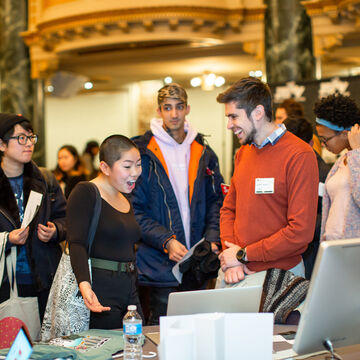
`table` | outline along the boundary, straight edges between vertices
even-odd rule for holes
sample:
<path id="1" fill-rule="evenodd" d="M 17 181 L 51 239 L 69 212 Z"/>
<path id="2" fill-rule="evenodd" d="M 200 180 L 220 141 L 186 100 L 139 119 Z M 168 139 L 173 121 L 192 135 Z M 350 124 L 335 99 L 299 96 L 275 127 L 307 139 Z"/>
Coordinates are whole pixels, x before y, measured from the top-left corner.
<path id="1" fill-rule="evenodd" d="M 335 349 L 336 353 L 340 355 L 344 360 L 360 360 L 360 344 L 358 345 L 348 346 L 343 348 Z M 150 352 L 157 352 L 157 345 L 153 341 L 146 337 L 145 343 L 143 349 L 143 354 L 146 355 Z M 274 325 L 274 334 L 278 334 L 282 332 L 290 331 L 292 330 L 296 332 L 297 326 L 291 325 Z M 143 331 L 145 337 L 147 333 L 156 333 L 160 331 L 160 326 L 144 326 Z M 274 350 L 277 351 L 285 350 L 290 347 L 288 343 L 275 343 Z M 326 355 L 317 355 L 306 358 L 313 360 L 324 360 Z M 157 360 L 160 358 L 157 356 L 150 358 Z"/>

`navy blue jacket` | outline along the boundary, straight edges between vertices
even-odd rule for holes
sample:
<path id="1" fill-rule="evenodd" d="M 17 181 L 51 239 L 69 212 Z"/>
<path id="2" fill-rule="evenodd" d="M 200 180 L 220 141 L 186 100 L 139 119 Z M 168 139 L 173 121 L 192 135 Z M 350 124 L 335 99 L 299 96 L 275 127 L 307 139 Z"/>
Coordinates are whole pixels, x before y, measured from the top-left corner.
<path id="1" fill-rule="evenodd" d="M 164 244 L 171 236 L 175 235 L 177 240 L 186 246 L 184 230 L 176 197 L 168 176 L 165 162 L 160 149 L 151 131 L 147 131 L 143 136 L 133 139 L 138 146 L 141 154 L 142 166 L 142 174 L 137 182 L 131 198 L 136 218 L 142 230 L 142 238 L 137 253 L 137 262 L 140 284 L 145 285 L 169 287 L 179 285 L 171 271 L 175 264 L 164 251 Z M 189 168 L 189 194 L 191 223 L 190 228 L 190 247 L 195 244 L 204 237 L 211 242 L 220 242 L 219 221 L 219 213 L 223 200 L 223 196 L 220 185 L 224 181 L 219 170 L 218 158 L 211 148 L 204 143 L 203 135 L 198 134 L 191 146 L 191 154 Z"/>

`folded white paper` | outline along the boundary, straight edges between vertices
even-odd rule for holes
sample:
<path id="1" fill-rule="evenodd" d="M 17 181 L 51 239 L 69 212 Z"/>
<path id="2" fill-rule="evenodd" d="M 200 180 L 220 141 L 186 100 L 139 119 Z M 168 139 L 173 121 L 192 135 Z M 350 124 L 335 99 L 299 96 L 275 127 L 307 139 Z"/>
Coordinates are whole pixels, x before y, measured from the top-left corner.
<path id="1" fill-rule="evenodd" d="M 41 193 L 31 190 L 30 193 L 29 197 L 24 213 L 23 222 L 22 220 L 21 228 L 26 228 L 31 222 L 35 216 L 40 206 L 42 199 L 43 195 Z"/>

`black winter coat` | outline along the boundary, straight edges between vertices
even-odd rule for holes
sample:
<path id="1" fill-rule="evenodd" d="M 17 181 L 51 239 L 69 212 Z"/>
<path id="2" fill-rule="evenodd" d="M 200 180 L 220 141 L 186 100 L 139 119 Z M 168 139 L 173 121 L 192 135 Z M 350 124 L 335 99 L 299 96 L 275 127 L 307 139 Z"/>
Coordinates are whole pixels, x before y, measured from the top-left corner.
<path id="1" fill-rule="evenodd" d="M 66 201 L 60 187 L 55 179 L 52 186 L 48 186 L 39 168 L 32 161 L 24 166 L 23 190 L 24 194 L 24 205 L 26 206 L 31 189 L 44 195 L 39 209 L 30 225 L 29 234 L 26 244 L 28 258 L 34 281 L 34 285 L 38 291 L 50 288 L 54 276 L 61 256 L 61 250 L 59 242 L 65 239 L 66 234 L 65 227 Z M 10 232 L 15 229 L 20 228 L 20 218 L 17 203 L 10 184 L 1 167 L 0 168 L 0 232 Z M 46 225 L 48 221 L 53 222 L 57 229 L 56 236 L 47 243 L 40 241 L 37 235 L 37 228 L 39 223 Z M 6 255 L 10 251 L 12 244 L 8 241 L 6 245 Z"/>

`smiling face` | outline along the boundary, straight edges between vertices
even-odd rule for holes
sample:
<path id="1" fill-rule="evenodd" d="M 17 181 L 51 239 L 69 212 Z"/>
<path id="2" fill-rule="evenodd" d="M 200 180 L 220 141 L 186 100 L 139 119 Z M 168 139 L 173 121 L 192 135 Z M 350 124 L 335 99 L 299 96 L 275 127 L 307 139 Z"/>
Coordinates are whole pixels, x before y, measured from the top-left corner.
<path id="1" fill-rule="evenodd" d="M 141 174 L 142 170 L 141 165 L 141 160 L 139 151 L 135 148 L 131 148 L 131 149 L 123 153 L 120 159 L 114 162 L 113 166 L 110 168 L 105 162 L 101 161 L 100 167 L 104 174 L 108 176 L 108 179 L 111 185 L 118 191 L 125 193 L 131 193 L 135 186 L 135 182 Z"/>
<path id="2" fill-rule="evenodd" d="M 228 118 L 227 129 L 231 130 L 235 134 L 239 141 L 241 145 L 251 144 L 253 142 L 257 132 L 255 128 L 253 119 L 248 117 L 244 109 L 238 109 L 235 102 L 230 102 L 225 104 L 225 116 Z"/>
<path id="3" fill-rule="evenodd" d="M 346 131 L 335 131 L 323 125 L 318 124 L 316 127 L 319 138 L 323 146 L 325 146 L 327 150 L 335 154 L 338 154 L 346 148 L 349 148 L 349 144 Z"/>
<path id="4" fill-rule="evenodd" d="M 31 161 L 32 156 L 34 149 L 34 145 L 28 138 L 25 145 L 20 145 L 17 139 L 12 138 L 7 141 L 7 145 L 5 142 L 1 141 L 0 150 L 3 151 L 5 157 L 7 161 L 22 165 Z M 14 127 L 14 131 L 11 137 L 16 137 L 20 135 L 24 135 L 29 136 L 33 135 L 33 133 L 24 129 L 21 125 L 17 124 Z"/>
<path id="5" fill-rule="evenodd" d="M 70 171 L 74 168 L 77 161 L 77 158 L 69 151 L 65 148 L 58 151 L 58 163 L 59 167 L 62 171 L 66 173 Z"/>

